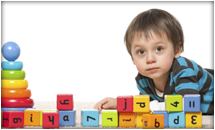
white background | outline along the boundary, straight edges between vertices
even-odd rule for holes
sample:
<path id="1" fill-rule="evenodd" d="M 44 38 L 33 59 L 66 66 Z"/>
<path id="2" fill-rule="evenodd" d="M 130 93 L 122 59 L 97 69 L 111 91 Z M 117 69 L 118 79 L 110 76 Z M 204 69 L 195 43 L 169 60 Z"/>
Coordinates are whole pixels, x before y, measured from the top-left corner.
<path id="1" fill-rule="evenodd" d="M 20 46 L 21 52 L 20 56 L 17 61 L 22 61 L 24 65 L 23 70 L 25 71 L 27 80 L 32 94 L 31 98 L 35 101 L 56 101 L 56 94 L 74 94 L 74 101 L 98 101 L 105 97 L 116 97 L 122 95 L 134 95 L 139 94 L 138 90 L 136 86 L 135 78 L 137 71 L 133 64 L 124 44 L 123 38 L 126 30 L 129 24 L 135 16 L 142 12 L 152 8 L 159 8 L 167 11 L 176 17 L 182 25 L 185 37 L 184 52 L 182 55 L 195 61 L 204 68 L 214 68 L 213 61 L 213 2 L 2 2 L 2 45 L 9 41 L 14 41 Z M 2 61 L 6 60 L 2 56 Z"/>

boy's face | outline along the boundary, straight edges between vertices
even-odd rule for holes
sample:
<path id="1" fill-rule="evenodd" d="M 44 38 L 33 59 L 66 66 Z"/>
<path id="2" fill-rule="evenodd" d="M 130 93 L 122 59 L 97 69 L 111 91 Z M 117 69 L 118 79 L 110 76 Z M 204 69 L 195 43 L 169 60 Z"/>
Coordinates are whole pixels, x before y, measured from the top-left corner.
<path id="1" fill-rule="evenodd" d="M 158 79 L 160 78 L 169 76 L 169 71 L 172 65 L 173 61 L 174 58 L 178 58 L 180 55 L 181 51 L 180 51 L 177 53 L 174 52 L 173 42 L 169 41 L 165 34 L 162 38 L 158 36 L 154 33 L 152 33 L 152 38 L 151 36 L 148 40 L 148 42 L 144 36 L 143 36 L 139 38 L 134 38 L 134 39 L 131 46 L 132 60 L 134 64 L 139 72 L 141 74 L 150 78 L 154 79 Z"/>

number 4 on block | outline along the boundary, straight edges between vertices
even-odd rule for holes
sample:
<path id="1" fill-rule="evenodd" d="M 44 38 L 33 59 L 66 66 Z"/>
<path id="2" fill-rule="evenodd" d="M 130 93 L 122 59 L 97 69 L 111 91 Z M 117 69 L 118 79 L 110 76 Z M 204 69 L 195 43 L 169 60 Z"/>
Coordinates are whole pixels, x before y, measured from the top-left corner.
<path id="1" fill-rule="evenodd" d="M 165 103 L 166 111 L 173 112 L 178 112 L 183 111 L 183 108 L 182 95 L 165 95 Z"/>

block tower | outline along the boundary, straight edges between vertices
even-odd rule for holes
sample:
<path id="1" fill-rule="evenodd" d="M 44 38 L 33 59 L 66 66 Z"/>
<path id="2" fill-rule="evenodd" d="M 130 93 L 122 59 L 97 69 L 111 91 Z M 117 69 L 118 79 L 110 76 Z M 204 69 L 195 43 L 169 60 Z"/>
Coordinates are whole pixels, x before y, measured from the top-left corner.
<path id="1" fill-rule="evenodd" d="M 2 61 L 1 65 L 2 69 L 1 74 L 1 111 L 3 111 L 2 116 L 3 114 L 3 127 L 7 127 L 11 128 L 14 126 L 15 128 L 14 124 L 21 124 L 15 127 L 23 127 L 24 117 L 24 110 L 28 108 L 32 108 L 34 104 L 33 100 L 29 97 L 31 97 L 31 92 L 28 88 L 28 84 L 27 80 L 24 80 L 25 76 L 25 72 L 22 69 L 24 64 L 20 61 L 14 61 L 17 60 L 20 54 L 20 49 L 18 45 L 14 42 L 8 42 L 3 45 L 2 49 L 2 53 L 4 57 L 7 61 Z M 12 117 L 15 119 L 10 119 Z M 17 120 L 16 116 L 18 116 Z"/>

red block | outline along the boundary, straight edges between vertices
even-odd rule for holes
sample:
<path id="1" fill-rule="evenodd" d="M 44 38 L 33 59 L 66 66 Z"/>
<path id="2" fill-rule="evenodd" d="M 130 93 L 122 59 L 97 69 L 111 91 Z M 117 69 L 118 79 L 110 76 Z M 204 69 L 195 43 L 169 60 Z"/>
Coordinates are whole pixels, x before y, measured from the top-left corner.
<path id="1" fill-rule="evenodd" d="M 13 128 L 23 128 L 24 126 L 24 112 L 18 111 L 3 111 L 2 114 L 2 127 Z"/>
<path id="2" fill-rule="evenodd" d="M 73 94 L 58 94 L 57 97 L 57 109 L 60 110 L 73 110 Z"/>
<path id="3" fill-rule="evenodd" d="M 120 112 L 133 112 L 133 95 L 129 96 L 118 96 L 117 99 L 117 111 Z"/>
<path id="4" fill-rule="evenodd" d="M 59 113 L 57 112 L 43 112 L 43 125 L 42 123 L 43 126 L 41 127 L 46 128 L 59 128 Z"/>

